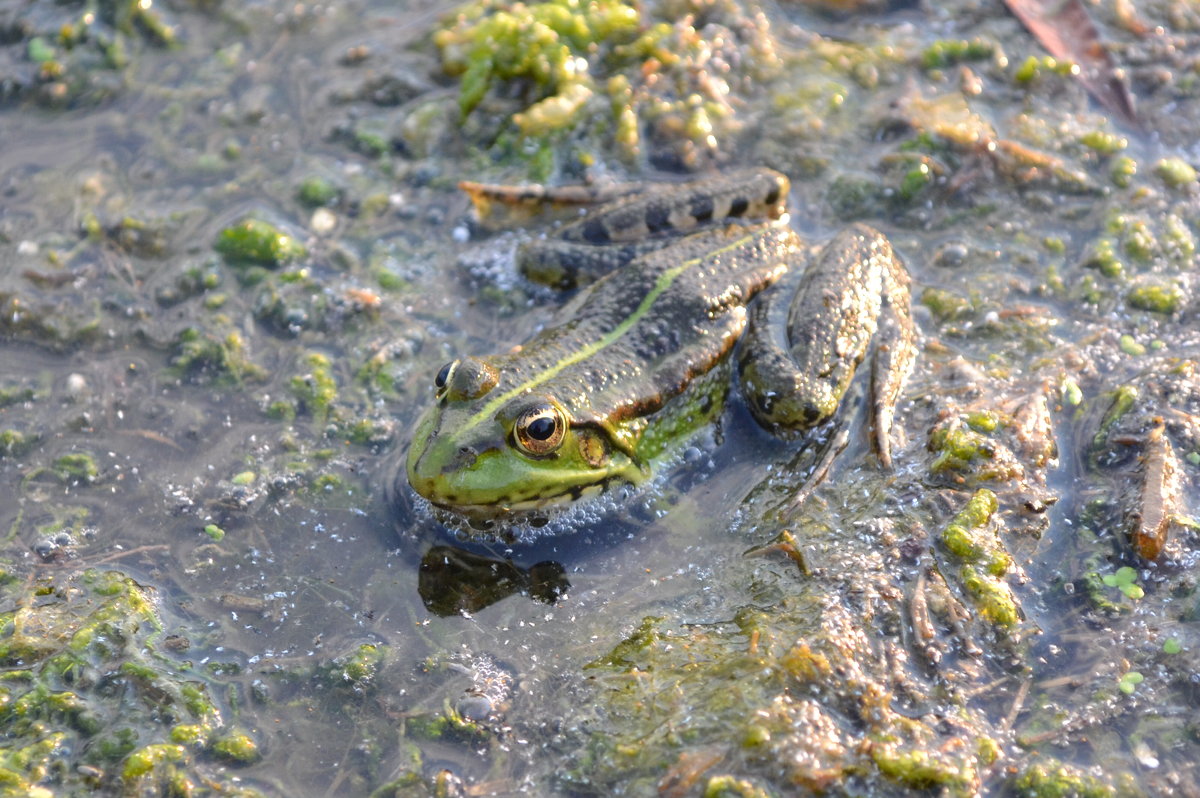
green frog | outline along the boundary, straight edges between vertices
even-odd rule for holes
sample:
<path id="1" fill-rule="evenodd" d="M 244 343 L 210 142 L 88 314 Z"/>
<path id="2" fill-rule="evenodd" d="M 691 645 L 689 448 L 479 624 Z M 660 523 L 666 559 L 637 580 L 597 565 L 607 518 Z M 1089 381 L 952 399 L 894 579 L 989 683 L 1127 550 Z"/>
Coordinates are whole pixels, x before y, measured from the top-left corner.
<path id="1" fill-rule="evenodd" d="M 737 373 L 748 407 L 762 426 L 781 436 L 796 436 L 833 418 L 859 364 L 871 353 L 870 396 L 874 448 L 884 468 L 891 465 L 889 438 L 895 404 L 917 353 L 907 274 L 884 235 L 861 223 L 840 232 L 815 255 L 787 224 L 788 179 L 776 171 L 759 168 L 683 184 L 658 184 L 601 206 L 546 239 L 527 243 L 517 255 L 525 275 L 562 286 L 586 284 L 549 327 L 506 354 L 462 357 L 442 367 L 434 379 L 435 401 L 418 423 L 407 454 L 407 480 L 419 495 L 476 523 L 527 517 L 595 495 L 617 484 L 641 485 L 722 413 L 738 343 Z"/>

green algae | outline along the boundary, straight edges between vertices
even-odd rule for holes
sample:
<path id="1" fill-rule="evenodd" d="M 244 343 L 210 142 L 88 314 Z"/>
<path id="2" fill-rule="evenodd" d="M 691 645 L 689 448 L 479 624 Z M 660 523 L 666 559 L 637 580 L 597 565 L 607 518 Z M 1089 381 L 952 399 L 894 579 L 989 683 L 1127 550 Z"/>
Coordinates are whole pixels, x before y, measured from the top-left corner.
<path id="1" fill-rule="evenodd" d="M 0 458 L 11 457 L 19 457 L 31 450 L 40 441 L 40 436 L 27 434 L 19 430 L 7 428 L 0 430 Z"/>
<path id="2" fill-rule="evenodd" d="M 484 742 L 491 736 L 486 727 L 480 723 L 462 716 L 454 706 L 447 699 L 441 713 L 416 715 L 407 719 L 406 730 L 409 736 L 430 740 L 477 744 Z"/>
<path id="3" fill-rule="evenodd" d="M 580 58 L 587 64 L 587 58 L 599 42 L 631 41 L 637 36 L 641 22 L 640 13 L 635 6 L 615 0 L 586 4 L 571 1 L 540 2 L 510 7 L 483 0 L 463 6 L 451 27 L 437 32 L 433 40 L 442 53 L 443 65 L 448 73 L 461 76 L 459 107 L 464 117 L 475 109 L 497 82 L 526 79 L 539 88 L 531 109 L 552 107 L 580 89 L 590 91 L 591 77 L 587 69 L 579 70 Z"/>
<path id="4" fill-rule="evenodd" d="M 244 337 L 238 332 L 232 331 L 220 336 L 195 327 L 188 327 L 177 335 L 174 346 L 175 352 L 170 361 L 169 371 L 179 378 L 197 382 L 211 382 L 219 384 L 240 384 L 246 380 L 266 377 L 266 372 L 249 358 Z"/>
<path id="5" fill-rule="evenodd" d="M 1113 427 L 1127 414 L 1132 410 L 1139 398 L 1139 391 L 1134 385 L 1124 385 L 1101 397 L 1099 401 L 1107 401 L 1107 406 L 1095 433 L 1092 438 L 1089 449 L 1089 462 L 1094 469 L 1098 458 L 1107 447 L 1109 434 Z"/>
<path id="6" fill-rule="evenodd" d="M 726 775 L 711 776 L 706 782 L 702 794 L 702 798 L 771 798 L 771 793 L 747 779 L 739 779 Z"/>
<path id="7" fill-rule="evenodd" d="M 276 268 L 307 256 L 307 248 L 290 235 L 269 223 L 255 218 L 246 218 L 236 224 L 226 228 L 219 233 L 213 248 L 234 265 L 258 265 L 270 268 Z"/>
<path id="8" fill-rule="evenodd" d="M 1074 68 L 1073 64 L 1068 61 L 1060 61 L 1049 55 L 1038 57 L 1029 55 L 1013 73 L 1013 80 L 1019 85 L 1029 85 L 1050 74 L 1062 77 L 1071 75 Z"/>
<path id="9" fill-rule="evenodd" d="M 1153 167 L 1154 174 L 1160 178 L 1169 188 L 1178 189 L 1197 181 L 1197 172 L 1195 168 L 1181 158 L 1169 157 L 1158 160 Z"/>
<path id="10" fill-rule="evenodd" d="M 145 746 L 133 752 L 126 758 L 121 771 L 122 778 L 128 781 L 139 779 L 148 775 L 164 765 L 182 761 L 186 755 L 186 751 L 182 746 L 163 743 Z"/>
<path id="11" fill-rule="evenodd" d="M 998 499 L 992 491 L 979 488 L 941 533 L 941 544 L 961 561 L 960 578 L 964 588 L 983 617 L 996 626 L 1010 628 L 1019 622 L 1020 614 L 1015 597 L 1003 578 L 1012 568 L 1012 560 L 991 522 L 998 508 Z"/>
<path id="12" fill-rule="evenodd" d="M 1100 238 L 1091 248 L 1084 258 L 1083 267 L 1094 269 L 1110 279 L 1114 279 L 1123 275 L 1125 271 L 1125 266 L 1117 254 L 1115 243 L 1111 238 Z"/>
<path id="13" fill-rule="evenodd" d="M 92 454 L 85 452 L 75 452 L 58 457 L 51 466 L 51 470 L 63 481 L 76 480 L 87 482 L 93 482 L 99 475 L 99 468 Z"/>
<path id="14" fill-rule="evenodd" d="M 1181 308 L 1185 300 L 1184 292 L 1177 284 L 1154 283 L 1136 286 L 1130 289 L 1126 296 L 1127 301 L 1133 308 L 1166 315 L 1173 314 Z"/>
<path id="15" fill-rule="evenodd" d="M 932 431 L 928 448 L 937 455 L 929 467 L 932 474 L 940 474 L 951 472 L 968 473 L 977 472 L 977 477 L 981 479 L 1003 478 L 1004 472 L 991 470 L 985 467 L 981 469 L 980 464 L 996 460 L 996 445 L 984 434 L 969 428 L 953 425 L 937 427 Z"/>
<path id="16" fill-rule="evenodd" d="M 209 749 L 213 755 L 219 759 L 232 764 L 243 765 L 253 763 L 261 758 L 261 753 L 255 741 L 248 735 L 244 733 L 229 733 L 221 736 L 212 741 Z"/>
<path id="17" fill-rule="evenodd" d="M 663 635 L 659 628 L 665 618 L 658 616 L 646 616 L 632 633 L 613 648 L 607 655 L 590 663 L 586 667 L 590 668 L 608 666 L 627 666 L 637 661 L 640 653 L 646 650 L 662 639 Z"/>
<path id="18" fill-rule="evenodd" d="M 726 35 L 741 51 L 733 71 L 711 71 L 709 64 L 714 45 L 668 10 L 617 0 L 551 0 L 512 4 L 494 0 L 471 0 L 434 35 L 444 70 L 459 81 L 458 106 L 467 134 L 496 155 L 524 163 L 533 179 L 545 180 L 562 167 L 574 170 L 594 162 L 597 152 L 611 152 L 627 163 L 640 158 L 646 145 L 661 149 L 689 169 L 708 162 L 738 130 L 733 108 L 722 89 L 732 82 L 758 79 L 779 66 L 769 30 L 734 2 L 718 2 L 705 9 L 710 23 L 727 26 Z M 490 105 L 512 108 L 497 125 L 473 113 L 490 98 Z"/>
<path id="19" fill-rule="evenodd" d="M 296 188 L 296 198 L 301 204 L 311 208 L 325 207 L 335 204 L 339 198 L 341 193 L 338 187 L 331 181 L 325 178 L 317 176 L 311 176 L 304 179 Z"/>
<path id="20" fill-rule="evenodd" d="M 385 661 L 388 651 L 388 647 L 371 644 L 362 644 L 351 653 L 333 660 L 319 672 L 319 677 L 330 687 L 336 689 L 348 689 L 357 693 L 372 688 Z"/>
<path id="21" fill-rule="evenodd" d="M 218 773 L 210 772 L 184 747 L 209 738 L 222 724 L 221 714 L 203 686 L 155 645 L 162 627 L 149 591 L 119 572 L 92 570 L 37 578 L 19 589 L 5 588 L 6 602 L 19 607 L 0 615 L 0 660 L 8 669 L 0 678 L 0 720 L 7 732 L 0 746 L 0 778 L 8 794 L 38 794 L 39 783 L 51 779 L 70 795 L 77 791 L 116 790 L 124 783 L 164 784 L 181 779 L 208 779 L 215 785 L 225 781 Z"/>
<path id="22" fill-rule="evenodd" d="M 1190 261 L 1197 251 L 1195 238 L 1188 224 L 1176 214 L 1172 213 L 1167 215 L 1163 223 L 1163 229 L 1160 239 L 1162 248 L 1168 259 L 1176 263 L 1185 264 Z"/>
<path id="23" fill-rule="evenodd" d="M 993 58 L 999 49 L 995 42 L 976 38 L 971 40 L 939 40 L 928 46 L 921 55 L 921 66 L 927 70 L 940 69 L 964 62 L 986 60 Z"/>
<path id="24" fill-rule="evenodd" d="M 970 565 L 963 565 L 960 576 L 964 588 L 972 599 L 975 606 L 986 620 L 999 627 L 1010 628 L 1018 624 L 1021 618 L 1016 599 L 1010 587 L 992 573 L 979 571 Z"/>
<path id="25" fill-rule="evenodd" d="M 1132 335 L 1124 334 L 1120 336 L 1118 343 L 1120 350 L 1127 355 L 1134 356 L 1140 356 L 1146 354 L 1147 349 L 1145 345 L 1136 340 Z"/>
<path id="26" fill-rule="evenodd" d="M 979 778 L 972 763 L 941 756 L 935 751 L 899 747 L 889 741 L 871 744 L 870 755 L 876 766 L 889 779 L 911 789 L 920 790 L 938 790 L 948 795 L 967 796 L 976 794 L 975 787 Z"/>
<path id="27" fill-rule="evenodd" d="M 1114 155 L 1128 147 L 1128 139 L 1123 136 L 1105 131 L 1096 130 L 1086 133 L 1080 137 L 1080 143 L 1101 155 L 1108 156 Z"/>
<path id="28" fill-rule="evenodd" d="M 1122 156 L 1113 160 L 1109 174 L 1113 184 L 1120 188 L 1128 188 L 1133 182 L 1133 180 L 1137 173 L 1137 163 L 1134 158 L 1127 156 Z"/>
<path id="29" fill-rule="evenodd" d="M 1019 794 L 1031 798 L 1112 798 L 1117 795 L 1116 789 L 1110 784 L 1086 773 L 1073 766 L 1050 759 L 1044 759 L 1025 767 L 1012 783 Z"/>
<path id="30" fill-rule="evenodd" d="M 967 563 L 980 565 L 992 576 L 1003 576 L 1012 566 L 1011 556 L 1005 551 L 994 529 L 988 524 L 998 507 L 996 495 L 991 490 L 979 489 L 942 532 L 942 543 L 952 553 Z"/>
<path id="31" fill-rule="evenodd" d="M 338 394 L 338 387 L 332 371 L 332 362 L 323 354 L 313 352 L 305 356 L 304 363 L 310 370 L 305 373 L 292 377 L 288 384 L 293 394 L 300 403 L 302 409 L 314 416 L 321 424 L 328 420 Z"/>

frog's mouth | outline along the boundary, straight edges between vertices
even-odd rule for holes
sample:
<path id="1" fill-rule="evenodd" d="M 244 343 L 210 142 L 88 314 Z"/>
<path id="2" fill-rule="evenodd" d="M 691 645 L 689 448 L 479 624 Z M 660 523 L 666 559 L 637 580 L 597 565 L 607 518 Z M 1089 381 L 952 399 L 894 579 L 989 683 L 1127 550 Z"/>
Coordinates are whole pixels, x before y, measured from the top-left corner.
<path id="1" fill-rule="evenodd" d="M 602 481 L 586 485 L 575 486 L 560 494 L 515 500 L 507 500 L 502 497 L 494 502 L 474 504 L 442 503 L 430 500 L 430 505 L 442 513 L 464 518 L 475 528 L 489 528 L 502 525 L 517 525 L 542 526 L 566 510 L 578 504 L 598 497 L 605 493 L 612 484 L 626 482 L 616 476 Z"/>

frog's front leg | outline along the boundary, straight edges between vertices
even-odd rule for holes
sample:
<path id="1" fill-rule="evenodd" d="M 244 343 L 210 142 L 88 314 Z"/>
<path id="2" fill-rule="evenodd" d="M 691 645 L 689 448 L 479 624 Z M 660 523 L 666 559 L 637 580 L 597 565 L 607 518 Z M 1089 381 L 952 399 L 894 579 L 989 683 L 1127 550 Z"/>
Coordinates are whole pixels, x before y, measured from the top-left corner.
<path id="1" fill-rule="evenodd" d="M 807 271 L 795 264 L 787 276 L 754 306 L 739 358 L 742 391 L 754 415 L 764 427 L 781 434 L 800 432 L 822 423 L 835 414 L 857 368 L 868 352 L 872 351 L 870 399 L 874 447 L 884 467 L 891 467 L 890 431 L 899 394 L 915 360 L 916 349 L 907 274 L 884 235 L 860 223 L 840 232 L 821 252 Z"/>

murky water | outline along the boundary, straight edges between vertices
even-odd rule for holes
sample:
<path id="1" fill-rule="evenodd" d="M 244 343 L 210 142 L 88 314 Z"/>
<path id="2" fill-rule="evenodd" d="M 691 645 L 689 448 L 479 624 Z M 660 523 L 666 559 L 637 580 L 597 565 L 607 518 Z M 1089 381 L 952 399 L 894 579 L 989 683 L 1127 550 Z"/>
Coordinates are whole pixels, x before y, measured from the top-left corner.
<path id="1" fill-rule="evenodd" d="M 884 228 L 911 269 L 923 353 L 900 407 L 895 471 L 882 472 L 857 428 L 828 482 L 786 522 L 773 508 L 798 482 L 795 446 L 766 436 L 732 396 L 719 430 L 649 491 L 586 511 L 573 532 L 516 545 L 449 532 L 407 492 L 386 490 L 442 362 L 517 344 L 545 323 L 558 299 L 517 282 L 455 187 L 457 180 L 516 181 L 526 168 L 478 137 L 516 101 L 499 90 L 460 125 L 457 82 L 441 70 L 430 37 L 454 4 L 362 2 L 335 5 L 173 3 L 146 17 L 73 3 L 0 4 L 0 471 L 7 642 L 45 624 L 42 648 L 4 650 L 6 702 L 42 687 L 83 697 L 96 724 L 64 709 L 0 710 L 20 748 L 69 729 L 34 765 L 2 765 L 54 791 L 148 794 L 186 776 L 194 794 L 248 788 L 270 795 L 699 795 L 1033 791 L 1074 778 L 1074 789 L 1195 795 L 1198 783 L 1196 550 L 1197 392 L 1155 390 L 1152 378 L 1196 361 L 1200 186 L 1170 169 L 1198 163 L 1197 10 L 1185 3 L 1093 10 L 1140 99 L 1146 132 L 1114 125 L 1069 76 L 1049 69 L 1019 80 L 1018 66 L 1043 52 L 997 4 L 905 8 L 845 21 L 806 8 L 764 8 L 782 72 L 731 101 L 738 122 L 694 168 L 762 162 L 792 175 L 794 226 L 816 239 L 857 218 Z M 1131 421 L 1112 445 L 1135 453 L 1106 472 L 1089 465 L 1089 446 L 1118 386 L 1139 386 L 1133 418 L 1167 415 L 1184 496 L 1160 562 L 1137 559 L 1120 521 L 1144 457 Z M 102 600 L 78 587 L 88 568 L 118 571 L 144 587 L 158 615 L 65 675 L 45 663 L 80 626 L 42 617 L 65 606 L 82 619 Z M 997 581 L 1020 610 L 1016 623 L 995 623 L 943 531 L 980 487 L 1000 495 L 987 529 L 1014 561 Z M 214 251 L 221 231 L 252 215 L 305 243 L 306 255 L 276 268 L 235 263 Z M 993 50 L 931 66 L 927 47 L 982 38 Z M 935 430 L 951 427 L 986 457 L 950 462 Z M 638 179 L 663 173 L 600 156 L 595 171 Z M 214 707 L 202 722 L 177 694 L 200 684 Z M 724 20 L 734 3 L 655 11 Z M 178 744 L 145 773 L 129 765 L 139 750 Z M 1172 307 L 1152 309 L 1145 288 L 1178 292 Z M 254 741 L 243 757 L 218 743 L 236 732 Z M 316 178 L 334 193 L 313 204 L 299 195 Z M 158 676 L 120 667 L 139 650 Z M 154 21 L 175 31 L 165 47 Z"/>

